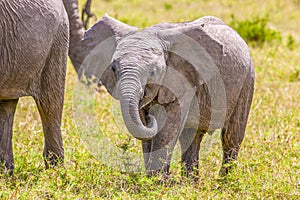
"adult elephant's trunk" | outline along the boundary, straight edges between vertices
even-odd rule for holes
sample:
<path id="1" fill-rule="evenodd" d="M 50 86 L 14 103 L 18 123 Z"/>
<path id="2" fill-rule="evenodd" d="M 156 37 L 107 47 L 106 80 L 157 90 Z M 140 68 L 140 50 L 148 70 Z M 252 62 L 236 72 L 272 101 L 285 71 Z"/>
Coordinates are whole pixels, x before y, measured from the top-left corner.
<path id="1" fill-rule="evenodd" d="M 124 77 L 120 79 L 119 86 L 120 101 L 123 118 L 127 128 L 130 133 L 136 138 L 144 140 L 150 139 L 156 135 L 158 131 L 158 127 L 157 122 L 154 116 L 150 115 L 147 116 L 147 123 L 146 127 L 142 122 L 139 113 L 139 101 L 141 96 L 140 91 L 142 90 L 141 85 L 137 77 L 137 74 L 133 73 L 132 74 L 128 74 Z"/>
<path id="2" fill-rule="evenodd" d="M 76 71 L 77 73 L 84 59 L 84 53 L 81 48 L 81 39 L 83 38 L 84 32 L 84 27 L 82 22 L 79 17 L 78 10 L 78 0 L 63 0 L 64 5 L 68 15 L 70 27 L 70 33 L 69 52 L 69 56 Z"/>

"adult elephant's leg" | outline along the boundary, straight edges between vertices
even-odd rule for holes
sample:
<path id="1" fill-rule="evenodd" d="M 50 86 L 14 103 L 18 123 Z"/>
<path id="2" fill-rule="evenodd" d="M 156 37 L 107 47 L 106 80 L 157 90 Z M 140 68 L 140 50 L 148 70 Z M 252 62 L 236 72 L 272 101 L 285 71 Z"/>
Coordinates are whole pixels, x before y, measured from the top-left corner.
<path id="1" fill-rule="evenodd" d="M 162 126 L 162 128 L 159 133 L 150 140 L 143 142 L 143 150 L 146 169 L 148 174 L 153 175 L 163 172 L 166 175 L 169 171 L 171 158 L 173 149 L 178 138 L 179 131 L 181 118 L 180 113 L 180 107 L 177 101 L 164 107 L 166 116 L 164 125 L 159 125 L 159 127 Z"/>
<path id="2" fill-rule="evenodd" d="M 6 170 L 10 173 L 13 171 L 14 167 L 14 163 L 12 145 L 12 131 L 14 118 L 15 110 L 18 102 L 18 98 L 14 100 L 1 100 L 0 103 L 0 163 L 4 163 Z"/>
<path id="3" fill-rule="evenodd" d="M 221 136 L 223 151 L 223 161 L 222 166 L 219 173 L 221 176 L 227 174 L 232 166 L 232 164 L 237 158 L 240 147 L 243 140 L 247 123 L 249 111 L 251 106 L 252 99 L 253 93 L 253 84 L 254 86 L 253 80 L 246 82 L 246 83 L 241 92 L 240 96 L 230 119 L 222 130 Z"/>
<path id="4" fill-rule="evenodd" d="M 200 148 L 200 144 L 205 133 L 201 131 L 197 131 L 196 129 L 190 128 L 185 128 L 179 138 L 182 154 L 182 163 L 184 172 L 187 177 L 192 178 L 196 180 L 197 179 L 198 171 L 199 154 Z"/>
<path id="5" fill-rule="evenodd" d="M 46 167 L 47 168 L 51 165 L 55 165 L 58 163 L 62 163 L 64 158 L 64 153 L 62 137 L 61 132 L 61 122 L 64 98 L 64 91 L 66 68 L 67 57 L 68 37 L 68 32 L 65 27 L 66 31 L 59 34 L 59 38 L 56 39 L 51 49 L 42 74 L 40 90 L 38 94 L 34 97 L 41 117 L 43 128 L 45 140 L 44 145 L 44 151 L 43 155 L 45 159 Z"/>

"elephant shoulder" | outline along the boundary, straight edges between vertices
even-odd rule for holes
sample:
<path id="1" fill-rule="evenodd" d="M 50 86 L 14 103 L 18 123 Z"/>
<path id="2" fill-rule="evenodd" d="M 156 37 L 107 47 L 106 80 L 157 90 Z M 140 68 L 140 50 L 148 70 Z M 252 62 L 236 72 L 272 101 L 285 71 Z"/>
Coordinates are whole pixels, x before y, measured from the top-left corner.
<path id="1" fill-rule="evenodd" d="M 145 28 L 145 31 L 155 32 L 157 31 L 170 29 L 178 27 L 179 25 L 178 23 L 174 23 L 165 22 L 157 24 L 156 24 L 152 26 Z"/>
<path id="2" fill-rule="evenodd" d="M 147 28 L 144 30 L 163 30 L 170 29 L 187 26 L 192 25 L 198 25 L 196 24 L 203 25 L 207 24 L 214 25 L 226 25 L 222 20 L 216 17 L 212 16 L 205 16 L 203 17 L 202 17 L 193 21 L 187 22 L 183 22 L 173 23 L 165 22 L 154 25 Z"/>
<path id="3" fill-rule="evenodd" d="M 206 16 L 202 17 L 191 22 L 189 23 L 192 24 L 199 24 L 203 25 L 207 24 L 214 25 L 226 25 L 222 20 L 214 16 Z"/>

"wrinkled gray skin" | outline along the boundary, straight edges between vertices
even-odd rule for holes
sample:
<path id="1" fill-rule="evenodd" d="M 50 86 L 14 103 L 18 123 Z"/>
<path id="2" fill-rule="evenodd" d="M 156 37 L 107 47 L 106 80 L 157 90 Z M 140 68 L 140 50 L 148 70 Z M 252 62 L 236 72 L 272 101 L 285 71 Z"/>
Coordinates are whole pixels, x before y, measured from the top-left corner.
<path id="1" fill-rule="evenodd" d="M 85 33 L 83 47 L 87 53 L 108 38 L 113 40 L 111 47 L 99 51 L 89 64 L 94 68 L 103 68 L 106 63 L 113 62 L 100 79 L 111 94 L 120 101 L 124 121 L 130 133 L 135 137 L 142 140 L 145 165 L 150 175 L 162 171 L 168 173 L 173 148 L 177 140 L 178 132 L 182 122 L 180 118 L 181 112 L 180 98 L 189 90 L 178 91 L 184 94 L 177 97 L 165 87 L 150 82 L 155 79 L 157 83 L 162 82 L 161 85 L 176 84 L 176 79 L 172 81 L 172 74 L 167 72 L 172 68 L 179 72 L 196 90 L 196 96 L 191 106 L 188 118 L 183 124 L 184 128 L 179 138 L 182 151 L 182 162 L 185 168 L 186 174 L 194 176 L 198 167 L 200 143 L 205 132 L 222 129 L 221 137 L 223 148 L 223 164 L 219 174 L 226 174 L 230 168 L 230 163 L 237 159 L 239 149 L 243 140 L 254 87 L 254 69 L 247 45 L 236 32 L 226 25 L 220 19 L 213 17 L 204 17 L 192 22 L 172 24 L 168 23 L 159 24 L 139 31 L 134 27 L 128 26 L 106 15 Z M 224 85 L 225 94 L 223 99 L 224 107 L 224 121 L 211 122 L 212 111 L 210 97 L 208 90 L 209 81 L 202 79 L 207 74 L 200 74 L 191 64 L 172 52 L 180 50 L 183 45 L 175 37 L 182 34 L 191 38 L 205 49 L 214 62 L 219 72 Z M 165 125 L 159 130 L 159 120 L 148 112 L 153 104 L 158 104 L 164 107 L 167 116 Z M 107 58 L 107 60 L 97 62 L 97 58 Z M 193 112 L 198 105 L 198 113 Z M 199 56 L 200 60 L 206 59 Z"/>
<path id="2" fill-rule="evenodd" d="M 45 138 L 43 155 L 45 158 L 46 167 L 50 164 L 55 165 L 59 161 L 63 161 L 64 155 L 63 144 L 61 134 L 61 121 L 64 97 L 64 91 L 65 77 L 69 38 L 69 25 L 66 11 L 61 0 L 37 0 L 33 1 L 29 0 L 5 0 L 0 2 L 0 104 L 0 160 L 5 166 L 8 171 L 12 172 L 14 165 L 12 146 L 12 131 L 14 115 L 19 98 L 26 96 L 33 96 L 40 114 Z"/>
<path id="3" fill-rule="evenodd" d="M 78 8 L 78 0 L 63 0 L 64 5 L 68 15 L 70 27 L 70 33 L 69 50 L 69 54 L 68 54 L 73 65 L 76 71 L 77 73 L 84 59 L 84 53 L 81 48 L 81 41 L 83 37 L 84 33 L 84 27 L 82 22 L 79 17 Z"/>

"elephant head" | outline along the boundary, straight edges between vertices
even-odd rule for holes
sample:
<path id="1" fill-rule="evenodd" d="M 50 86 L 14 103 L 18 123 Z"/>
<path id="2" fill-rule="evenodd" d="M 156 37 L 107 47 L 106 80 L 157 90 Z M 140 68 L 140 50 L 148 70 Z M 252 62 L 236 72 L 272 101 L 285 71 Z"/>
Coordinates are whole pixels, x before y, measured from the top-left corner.
<path id="1" fill-rule="evenodd" d="M 156 99 L 159 104 L 166 104 L 176 100 L 181 94 L 174 95 L 174 92 L 170 92 L 170 87 L 176 89 L 184 94 L 183 84 L 178 80 L 174 80 L 177 76 L 169 75 L 178 71 L 190 82 L 192 86 L 201 82 L 205 81 L 205 77 L 201 77 L 191 62 L 186 61 L 176 54 L 177 50 L 181 49 L 180 53 L 187 54 L 197 53 L 192 57 L 199 57 L 198 61 L 202 59 L 204 66 L 211 62 L 201 51 L 195 51 L 186 41 L 186 37 L 193 42 L 201 43 L 201 48 L 207 47 L 209 54 L 215 55 L 214 62 L 221 62 L 222 46 L 219 42 L 211 37 L 200 25 L 205 21 L 210 21 L 210 23 L 223 23 L 219 20 L 215 20 L 212 18 L 200 20 L 185 24 L 169 24 L 165 23 L 150 27 L 140 31 L 136 28 L 125 24 L 106 15 L 90 28 L 85 34 L 82 44 L 84 50 L 88 55 L 84 66 L 89 66 L 82 69 L 99 77 L 109 92 L 116 98 L 120 100 L 121 108 L 124 121 L 128 130 L 134 137 L 145 140 L 150 139 L 156 135 L 158 131 L 158 123 L 155 117 L 147 113 L 146 120 L 141 120 L 140 109 Z M 171 73 L 170 66 L 175 69 Z M 179 65 L 181 69 L 176 69 Z"/>

